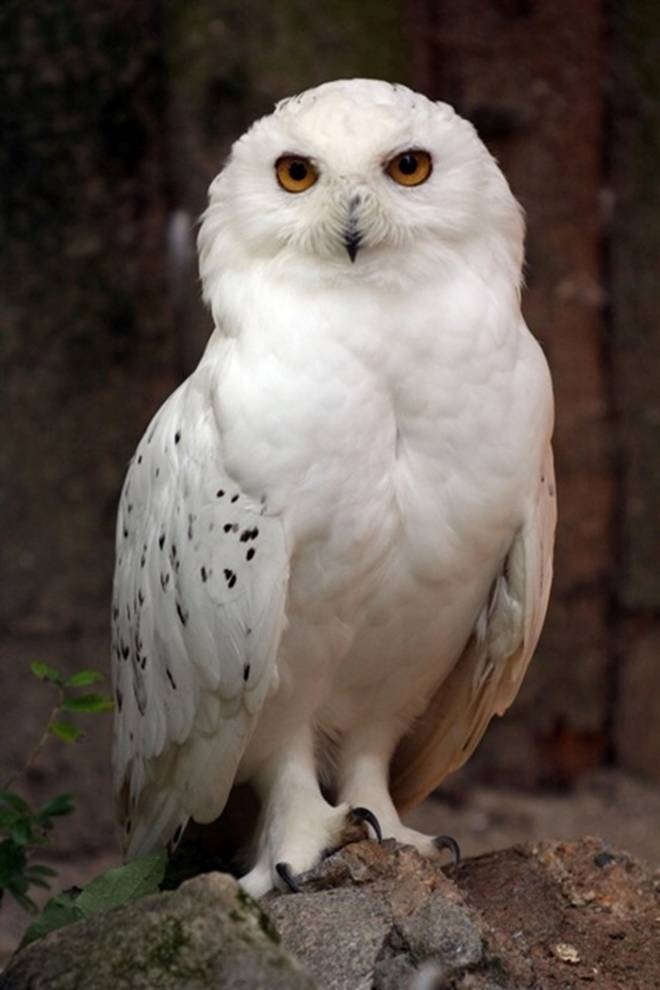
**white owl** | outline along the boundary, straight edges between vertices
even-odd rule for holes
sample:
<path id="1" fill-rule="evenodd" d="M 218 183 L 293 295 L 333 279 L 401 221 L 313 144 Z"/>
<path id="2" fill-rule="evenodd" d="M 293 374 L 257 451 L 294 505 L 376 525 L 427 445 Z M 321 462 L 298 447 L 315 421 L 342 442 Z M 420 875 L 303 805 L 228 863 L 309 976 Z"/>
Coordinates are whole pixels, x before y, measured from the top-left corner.
<path id="1" fill-rule="evenodd" d="M 255 896 L 288 882 L 368 823 L 431 857 L 447 844 L 403 826 L 398 813 L 419 801 L 471 755 L 494 713 L 503 713 L 516 694 L 540 633 L 549 594 L 555 510 L 551 438 L 554 405 L 547 363 L 520 315 L 523 216 L 501 172 L 471 126 L 446 105 L 385 81 L 334 81 L 282 102 L 238 140 L 211 190 L 199 237 L 201 278 L 216 327 L 198 367 L 156 414 L 131 462 L 120 502 L 113 612 L 116 712 L 114 769 L 129 858 L 178 840 L 188 820 L 206 823 L 221 815 L 234 784 L 249 783 L 259 799 L 260 813 L 243 887 Z"/>

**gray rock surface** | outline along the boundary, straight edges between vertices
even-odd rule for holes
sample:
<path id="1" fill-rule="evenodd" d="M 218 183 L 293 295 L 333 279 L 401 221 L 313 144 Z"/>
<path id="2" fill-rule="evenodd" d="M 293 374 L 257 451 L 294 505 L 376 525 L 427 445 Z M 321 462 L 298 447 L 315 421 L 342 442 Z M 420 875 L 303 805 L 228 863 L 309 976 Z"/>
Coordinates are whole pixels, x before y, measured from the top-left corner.
<path id="1" fill-rule="evenodd" d="M 22 950 L 0 979 L 1 990 L 153 990 L 302 990 L 313 990 L 313 982 L 282 947 L 268 917 L 240 891 L 233 877 L 217 873 L 201 876 L 182 885 L 176 892 L 156 895 L 58 931 Z"/>
<path id="2" fill-rule="evenodd" d="M 367 842 L 350 845 L 301 879 L 302 892 L 294 897 L 283 894 L 270 894 L 263 902 L 281 934 L 283 943 L 304 964 L 322 990 L 560 990 L 575 990 L 591 986 L 600 990 L 649 990 L 660 986 L 660 881 L 626 853 L 610 851 L 600 840 L 587 838 L 578 841 L 530 843 L 465 861 L 461 866 L 445 870 L 421 858 L 413 849 L 386 842 L 381 846 Z"/>
<path id="3" fill-rule="evenodd" d="M 284 990 L 542 990 L 649 990 L 660 987 L 660 882 L 626 853 L 610 851 L 600 840 L 586 838 L 575 842 L 546 842 L 519 846 L 470 860 L 446 870 L 421 858 L 412 848 L 364 841 L 347 847 L 299 879 L 301 894 L 270 893 L 259 907 L 240 893 L 234 879 L 222 874 L 207 874 L 183 885 L 177 892 L 159 895 L 56 932 L 20 953 L 0 980 L 0 990 L 233 990 L 237 988 Z"/>

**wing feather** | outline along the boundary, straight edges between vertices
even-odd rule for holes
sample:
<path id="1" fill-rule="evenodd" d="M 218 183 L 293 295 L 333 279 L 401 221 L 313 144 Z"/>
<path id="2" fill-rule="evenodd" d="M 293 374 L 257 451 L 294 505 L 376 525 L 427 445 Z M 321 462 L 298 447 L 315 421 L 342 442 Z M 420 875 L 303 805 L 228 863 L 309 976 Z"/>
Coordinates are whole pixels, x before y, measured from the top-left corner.
<path id="1" fill-rule="evenodd" d="M 398 808 L 404 809 L 421 801 L 450 773 L 464 764 L 477 746 L 494 714 L 502 715 L 515 698 L 538 641 L 547 608 L 552 576 L 552 553 L 556 520 L 555 485 L 552 450 L 548 445 L 541 476 L 521 529 L 517 534 L 474 627 L 472 634 L 452 672 L 433 697 L 425 713 L 399 745 L 392 767 L 391 791 Z"/>
<path id="2" fill-rule="evenodd" d="M 116 695 L 114 784 L 126 830 L 126 856 L 133 857 L 169 841 L 190 816 L 201 822 L 216 818 L 223 809 L 239 763 L 275 671 L 275 660 L 284 622 L 289 565 L 281 519 L 268 514 L 263 495 L 253 499 L 223 468 L 221 438 L 209 398 L 193 377 L 169 398 L 151 423 L 129 468 L 119 507 L 113 609 L 113 676 Z"/>

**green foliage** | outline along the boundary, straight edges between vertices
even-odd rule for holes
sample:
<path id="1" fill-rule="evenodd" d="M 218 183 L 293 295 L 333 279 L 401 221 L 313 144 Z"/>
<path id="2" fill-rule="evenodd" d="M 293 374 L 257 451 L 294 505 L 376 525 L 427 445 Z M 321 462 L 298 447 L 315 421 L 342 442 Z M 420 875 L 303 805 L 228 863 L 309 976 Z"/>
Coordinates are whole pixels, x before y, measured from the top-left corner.
<path id="1" fill-rule="evenodd" d="M 164 877 L 167 859 L 166 851 L 160 851 L 109 871 L 91 881 L 79 895 L 76 902 L 86 916 L 108 910 L 157 891 Z"/>
<path id="2" fill-rule="evenodd" d="M 31 670 L 36 677 L 41 680 L 46 680 L 52 683 L 60 686 L 64 684 L 63 679 L 59 672 L 44 663 L 34 662 L 31 665 Z"/>
<path id="3" fill-rule="evenodd" d="M 116 907 L 158 891 L 165 874 L 167 856 L 164 850 L 108 871 L 93 880 L 81 891 L 66 892 L 50 899 L 41 915 L 30 925 L 23 938 L 20 948 L 51 932 L 75 921 L 108 911 Z"/>
<path id="4" fill-rule="evenodd" d="M 77 689 L 101 682 L 104 676 L 95 671 L 85 670 L 67 678 L 54 668 L 44 663 L 33 662 L 31 669 L 36 678 L 50 685 L 56 693 L 56 700 L 41 738 L 30 754 L 22 770 L 10 779 L 0 791 L 0 904 L 5 893 L 9 893 L 26 911 L 35 914 L 39 910 L 29 893 L 33 887 L 50 888 L 50 878 L 56 876 L 56 870 L 33 861 L 35 850 L 50 844 L 55 819 L 73 813 L 74 805 L 71 796 L 67 794 L 58 795 L 36 810 L 12 788 L 16 781 L 34 765 L 51 735 L 67 743 L 75 742 L 85 734 L 74 722 L 60 720 L 60 712 L 85 713 L 105 712 L 112 708 L 112 701 L 107 696 L 95 693 L 78 694 Z M 60 918 L 72 910 L 65 894 L 51 901 L 50 917 L 56 916 Z"/>
<path id="5" fill-rule="evenodd" d="M 82 911 L 75 904 L 76 892 L 64 892 L 52 898 L 48 901 L 42 913 L 30 924 L 19 945 L 19 949 L 57 929 L 84 918 Z"/>
<path id="6" fill-rule="evenodd" d="M 49 723 L 48 730 L 56 737 L 65 742 L 75 742 L 84 735 L 84 732 L 72 723 L 60 721 L 53 721 Z"/>
<path id="7" fill-rule="evenodd" d="M 56 700 L 41 738 L 28 758 L 22 771 L 9 781 L 0 792 L 0 903 L 5 893 L 9 893 L 27 911 L 36 915 L 39 911 L 30 894 L 32 888 L 49 888 L 56 871 L 50 867 L 33 861 L 36 850 L 50 843 L 55 819 L 70 814 L 75 808 L 69 794 L 59 794 L 36 810 L 12 789 L 15 781 L 33 765 L 50 737 L 54 736 L 66 743 L 75 742 L 85 734 L 74 722 L 61 717 L 62 713 L 75 716 L 108 712 L 113 706 L 111 699 L 102 693 L 79 691 L 103 681 L 103 675 L 93 670 L 83 670 L 67 678 L 50 665 L 35 662 L 31 666 L 33 675 L 56 691 Z M 43 910 L 30 925 L 21 941 L 20 948 L 67 924 L 98 914 L 158 891 L 165 877 L 168 855 L 163 851 L 108 871 L 90 882 L 84 890 L 74 889 L 60 893 L 50 899 Z"/>
<path id="8" fill-rule="evenodd" d="M 99 712 L 111 710 L 113 706 L 111 699 L 105 696 L 97 694 L 86 694 L 77 697 L 65 698 L 62 704 L 62 710 L 70 712 Z"/>
<path id="9" fill-rule="evenodd" d="M 38 909 L 28 892 L 32 886 L 49 888 L 49 879 L 57 874 L 51 867 L 32 862 L 33 850 L 48 843 L 54 825 L 53 818 L 70 814 L 74 807 L 70 796 L 63 793 L 36 810 L 17 794 L 9 790 L 0 792 L 0 893 L 0 898 L 8 891 L 23 908 L 33 914 Z"/>

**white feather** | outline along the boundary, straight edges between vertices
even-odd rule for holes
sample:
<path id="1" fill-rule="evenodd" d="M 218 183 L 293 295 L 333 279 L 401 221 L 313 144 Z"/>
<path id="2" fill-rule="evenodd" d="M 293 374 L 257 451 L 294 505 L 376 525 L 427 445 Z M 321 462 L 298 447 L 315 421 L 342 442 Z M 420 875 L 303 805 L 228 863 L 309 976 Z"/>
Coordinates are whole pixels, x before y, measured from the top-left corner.
<path id="1" fill-rule="evenodd" d="M 539 483 L 552 432 L 552 392 L 546 361 L 519 314 L 523 220 L 504 177 L 470 125 L 447 107 L 404 88 L 368 79 L 329 83 L 280 104 L 235 144 L 226 166 L 213 183 L 199 238 L 201 277 L 216 328 L 198 369 L 165 404 L 142 440 L 127 476 L 118 523 L 114 629 L 116 686 L 121 700 L 115 742 L 115 784 L 132 831 L 129 855 L 169 840 L 189 815 L 205 822 L 221 812 L 234 781 L 251 781 L 263 802 L 258 862 L 246 886 L 254 892 L 268 888 L 277 855 L 302 869 L 336 839 L 337 814 L 320 795 L 313 752 L 317 743 L 326 768 L 334 766 L 341 800 L 360 800 L 365 787 L 393 835 L 405 835 L 384 789 L 390 757 L 403 736 L 397 763 L 402 801 L 424 794 L 475 745 L 493 712 L 505 709 L 515 694 L 541 629 L 550 581 L 555 506 Z M 392 157 L 409 149 L 428 152 L 434 167 L 425 182 L 411 188 L 397 184 L 385 168 Z M 274 163 L 287 153 L 310 159 L 319 178 L 307 191 L 292 195 L 278 184 Z M 359 232 L 359 251 L 353 263 L 347 252 L 346 231 Z M 375 767 L 369 783 L 359 767 Z"/>
<path id="2" fill-rule="evenodd" d="M 284 618 L 283 609 L 288 567 L 281 520 L 269 516 L 260 499 L 241 489 L 223 468 L 221 437 L 204 397 L 203 370 L 176 392 L 155 417 L 133 459 L 122 493 L 117 530 L 117 559 L 113 611 L 114 670 L 117 707 L 114 760 L 116 792 L 121 793 L 125 785 L 136 803 L 131 815 L 131 855 L 144 848 L 150 833 L 155 842 L 184 816 L 215 817 L 223 808 L 241 753 L 237 735 L 244 745 L 268 688 Z M 207 780 L 213 777 L 214 789 L 209 793 Z M 210 775 L 206 764 L 215 763 Z"/>

